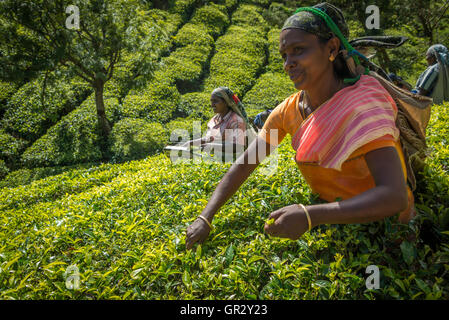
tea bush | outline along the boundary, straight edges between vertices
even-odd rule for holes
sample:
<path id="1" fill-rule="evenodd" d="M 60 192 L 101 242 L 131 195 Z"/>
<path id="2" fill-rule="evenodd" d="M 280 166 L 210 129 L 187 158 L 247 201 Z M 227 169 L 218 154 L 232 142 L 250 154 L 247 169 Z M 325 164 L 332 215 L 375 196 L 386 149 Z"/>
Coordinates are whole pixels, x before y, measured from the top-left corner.
<path id="1" fill-rule="evenodd" d="M 9 169 L 6 165 L 4 160 L 0 159 L 0 180 L 4 179 L 8 174 L 9 173 Z M 1 180 L 0 182 L 1 184 Z"/>
<path id="2" fill-rule="evenodd" d="M 229 25 L 229 18 L 227 14 L 226 6 L 216 4 L 214 3 L 210 3 L 196 10 L 191 20 L 191 23 L 196 24 L 202 24 L 206 27 L 207 32 L 215 38 L 223 33 L 224 29 Z"/>
<path id="3" fill-rule="evenodd" d="M 57 124 L 52 127 L 30 147 L 23 154 L 21 160 L 26 167 L 42 167 L 59 165 L 66 165 L 87 162 L 95 162 L 101 160 L 101 152 L 99 148 L 99 137 L 97 129 L 97 117 L 95 103 L 93 95 L 83 102 L 81 106 L 62 118 Z M 109 121 L 113 122 L 114 115 L 118 113 L 120 107 L 117 100 L 106 95 L 105 103 L 106 113 Z"/>
<path id="4" fill-rule="evenodd" d="M 266 67 L 265 66 L 266 71 L 281 73 L 284 73 L 283 64 L 283 60 L 279 52 L 279 38 L 281 29 L 275 28 L 269 31 L 267 35 L 268 41 L 268 63 Z"/>
<path id="5" fill-rule="evenodd" d="M 207 125 L 208 121 L 201 121 L 201 119 L 185 118 L 178 118 L 169 122 L 166 126 L 168 135 L 168 139 L 170 142 L 170 144 L 174 144 L 178 142 L 194 139 L 204 136 L 207 129 Z"/>
<path id="6" fill-rule="evenodd" d="M 194 119 L 199 118 L 199 119 L 208 120 L 215 114 L 211 108 L 210 99 L 211 92 L 197 92 L 187 93 L 181 96 L 181 100 L 178 106 L 178 113 L 182 116 L 186 117 L 187 116 Z"/>
<path id="7" fill-rule="evenodd" d="M 123 102 L 122 117 L 128 117 L 145 119 L 151 122 L 153 121 L 162 123 L 170 120 L 175 109 L 180 99 L 180 95 L 175 85 L 175 81 L 171 74 L 163 72 L 165 70 L 158 70 L 155 75 L 152 81 L 148 84 L 144 90 L 131 90 L 125 98 Z"/>
<path id="8" fill-rule="evenodd" d="M 123 105 L 123 117 L 141 118 L 146 120 L 164 123 L 177 116 L 183 115 L 182 106 L 179 106 L 181 93 L 195 90 L 198 82 L 203 75 L 204 69 L 212 51 L 214 41 L 213 36 L 217 36 L 229 22 L 228 17 L 222 13 L 223 6 L 212 3 L 204 6 L 196 10 L 191 20 L 183 26 L 173 38 L 176 49 L 167 57 L 163 58 L 161 68 L 155 72 L 153 79 L 142 89 L 131 90 L 124 100 Z M 216 17 L 221 23 L 211 22 L 210 17 Z"/>
<path id="9" fill-rule="evenodd" d="M 171 11 L 182 16 L 185 21 L 191 15 L 197 4 L 198 0 L 176 0 L 171 10 Z"/>
<path id="10" fill-rule="evenodd" d="M 47 129 L 58 121 L 60 117 L 68 113 L 77 107 L 82 100 L 92 91 L 87 84 L 79 81 L 64 77 L 57 79 L 57 75 L 54 74 L 49 76 L 48 82 L 43 97 L 44 75 L 35 80 L 24 85 L 10 98 L 8 107 L 1 122 L 2 127 L 9 133 L 14 133 L 25 140 L 34 141 L 45 133 Z"/>
<path id="11" fill-rule="evenodd" d="M 285 73 L 281 74 L 268 72 L 259 77 L 256 83 L 252 88 L 245 96 L 242 102 L 244 103 L 248 116 L 252 117 L 265 110 L 274 108 L 292 94 L 296 92 L 296 90 L 292 82 Z"/>
<path id="12" fill-rule="evenodd" d="M 3 249 L 0 258 L 0 296 L 4 299 L 265 299 L 446 299 L 449 295 L 445 264 L 449 256 L 447 238 L 433 249 L 416 232 L 418 225 L 400 225 L 392 218 L 370 224 L 336 225 L 319 226 L 296 241 L 268 237 L 263 231 L 264 222 L 271 211 L 292 203 L 314 203 L 314 198 L 291 158 L 294 154 L 288 138 L 280 145 L 277 171 L 268 177 L 258 168 L 222 209 L 214 220 L 215 229 L 204 244 L 186 252 L 184 244 L 185 229 L 201 211 L 219 181 L 228 168 L 229 164 L 183 162 L 173 163 L 163 154 L 128 163 L 74 170 L 33 182 L 29 186 L 0 189 L 0 243 Z M 378 265 L 381 271 L 381 289 L 369 290 L 365 288 L 366 267 L 372 264 Z M 80 287 L 76 291 L 65 288 L 65 272 L 70 265 L 76 265 L 80 272 Z"/>
<path id="13" fill-rule="evenodd" d="M 146 12 L 151 16 L 151 18 L 155 20 L 158 25 L 170 35 L 174 34 L 179 28 L 182 24 L 184 18 L 180 12 L 171 13 L 164 10 L 156 9 L 151 9 Z M 169 47 L 171 43 L 167 43 L 167 50 Z"/>
<path id="14" fill-rule="evenodd" d="M 239 3 L 239 0 L 213 0 L 214 3 L 223 5 L 227 8 L 228 12 L 229 13 L 230 13 L 235 10 L 235 9 Z"/>
<path id="15" fill-rule="evenodd" d="M 203 23 L 195 24 L 189 22 L 184 25 L 178 32 L 174 38 L 174 44 L 178 47 L 183 47 L 191 45 L 196 45 L 210 47 L 214 45 L 214 40 L 212 36 L 208 33 Z"/>
<path id="16" fill-rule="evenodd" d="M 267 0 L 243 0 L 242 3 L 246 3 L 251 4 L 258 5 L 262 7 L 268 8 L 269 4 L 270 6 L 271 1 Z"/>
<path id="17" fill-rule="evenodd" d="M 216 42 L 216 54 L 212 57 L 210 65 L 210 75 L 205 81 L 204 87 L 206 92 L 210 92 L 217 87 L 222 86 L 226 86 L 232 89 L 238 96 L 242 96 L 251 88 L 264 64 L 266 58 L 265 49 L 265 35 L 259 28 L 247 26 L 245 27 L 232 25 L 224 36 L 220 37 Z"/>
<path id="18" fill-rule="evenodd" d="M 2 115 L 3 111 L 6 110 L 7 106 L 7 100 L 14 94 L 17 89 L 16 85 L 12 83 L 8 82 L 0 81 L 0 115 Z"/>
<path id="19" fill-rule="evenodd" d="M 264 11 L 263 15 L 266 21 L 272 26 L 280 28 L 282 27 L 286 19 L 294 13 L 294 12 L 295 11 L 290 8 L 285 6 L 281 3 L 276 2 L 272 2 L 269 7 L 268 10 Z"/>
<path id="20" fill-rule="evenodd" d="M 262 15 L 263 11 L 260 7 L 252 5 L 248 5 L 242 4 L 238 8 L 232 15 L 232 25 L 243 26 L 251 26 L 259 28 L 265 32 L 268 30 L 268 26 L 266 21 Z"/>
<path id="21" fill-rule="evenodd" d="M 173 36 L 184 22 L 185 17 L 178 12 L 171 13 L 163 10 L 155 9 L 149 10 L 142 10 L 136 13 L 140 18 L 139 30 L 141 33 L 141 41 L 146 41 L 151 37 L 151 42 L 159 44 L 151 49 L 151 56 L 148 56 L 148 52 L 144 50 L 129 52 L 125 47 L 121 53 L 121 59 L 119 63 L 115 65 L 113 78 L 108 81 L 105 85 L 105 90 L 118 99 L 121 102 L 131 89 L 139 90 L 145 87 L 152 78 L 154 73 L 159 66 L 161 56 L 165 56 L 169 53 L 173 46 Z M 179 5 L 189 11 L 194 4 L 189 1 L 182 4 L 182 0 Z M 159 28 L 156 34 L 153 32 L 154 24 Z"/>
<path id="22" fill-rule="evenodd" d="M 42 167 L 40 167 L 31 169 L 27 168 L 23 168 L 9 172 L 9 173 L 4 179 L 0 181 L 0 188 L 7 187 L 17 187 L 23 185 L 27 185 L 37 180 L 41 180 L 47 177 L 58 175 L 71 170 L 85 168 L 89 168 L 95 165 L 92 163 L 85 164 L 80 164 L 69 166 Z"/>
<path id="23" fill-rule="evenodd" d="M 195 91 L 198 86 L 198 82 L 203 74 L 205 65 L 209 58 L 212 48 L 211 46 L 203 45 L 197 45 L 193 44 L 185 47 L 180 48 L 173 52 L 169 57 L 164 60 L 165 67 L 163 67 L 166 74 L 170 74 L 173 78 L 180 93 L 181 92 Z"/>
<path id="24" fill-rule="evenodd" d="M 29 143 L 23 139 L 17 138 L 7 133 L 0 129 L 0 159 L 4 160 L 4 164 L 9 166 L 9 167 L 13 168 L 18 166 L 20 162 L 20 156 L 26 147 Z"/>
<path id="25" fill-rule="evenodd" d="M 150 123 L 143 119 L 124 118 L 115 124 L 109 138 L 111 147 L 111 160 L 115 162 L 121 162 L 139 159 L 141 159 L 149 155 L 162 151 L 163 148 L 168 142 L 166 129 L 159 123 Z"/>

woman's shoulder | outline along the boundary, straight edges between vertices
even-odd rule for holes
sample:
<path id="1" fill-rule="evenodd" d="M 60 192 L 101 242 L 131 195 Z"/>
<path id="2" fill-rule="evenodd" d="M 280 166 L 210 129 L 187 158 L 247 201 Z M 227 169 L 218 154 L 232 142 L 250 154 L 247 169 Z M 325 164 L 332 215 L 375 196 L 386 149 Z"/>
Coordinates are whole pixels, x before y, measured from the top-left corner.
<path id="1" fill-rule="evenodd" d="M 301 91 L 297 91 L 282 101 L 271 113 L 279 113 L 283 114 L 293 110 L 295 110 L 296 107 L 298 103 L 298 99 L 300 99 L 301 93 Z"/>
<path id="2" fill-rule="evenodd" d="M 238 113 L 233 110 L 230 110 L 229 113 L 229 120 L 233 122 L 244 122 L 244 120 Z"/>
<path id="3" fill-rule="evenodd" d="M 356 84 L 352 85 L 350 90 L 348 90 L 349 95 L 356 95 L 361 103 L 368 101 L 368 100 L 373 101 L 386 102 L 394 104 L 394 101 L 388 91 L 376 77 L 369 75 L 362 75 L 359 81 L 356 82 Z"/>
<path id="4" fill-rule="evenodd" d="M 228 118 L 223 120 L 226 122 L 226 128 L 230 128 L 235 129 L 233 128 L 239 127 L 244 128 L 245 126 L 245 120 L 236 112 L 232 110 L 231 109 L 228 115 L 226 116 L 229 116 L 225 118 Z"/>

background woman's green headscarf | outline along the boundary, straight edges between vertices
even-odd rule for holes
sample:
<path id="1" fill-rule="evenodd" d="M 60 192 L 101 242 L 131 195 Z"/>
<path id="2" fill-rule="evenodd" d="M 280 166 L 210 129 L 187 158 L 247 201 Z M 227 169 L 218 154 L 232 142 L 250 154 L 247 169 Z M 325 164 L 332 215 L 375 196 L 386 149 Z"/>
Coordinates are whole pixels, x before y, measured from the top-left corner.
<path id="1" fill-rule="evenodd" d="M 217 87 L 211 94 L 217 96 L 224 100 L 228 107 L 232 109 L 235 112 L 245 121 L 247 130 L 247 135 L 248 141 L 247 145 L 252 142 L 257 135 L 254 129 L 250 123 L 247 114 L 243 105 L 239 98 L 232 91 L 232 90 L 227 87 Z"/>
<path id="2" fill-rule="evenodd" d="M 232 91 L 232 90 L 227 87 L 217 87 L 212 93 L 212 94 L 221 98 L 226 102 L 227 106 L 233 110 L 235 112 L 249 125 L 249 121 L 245 110 L 243 105 L 239 99 Z"/>

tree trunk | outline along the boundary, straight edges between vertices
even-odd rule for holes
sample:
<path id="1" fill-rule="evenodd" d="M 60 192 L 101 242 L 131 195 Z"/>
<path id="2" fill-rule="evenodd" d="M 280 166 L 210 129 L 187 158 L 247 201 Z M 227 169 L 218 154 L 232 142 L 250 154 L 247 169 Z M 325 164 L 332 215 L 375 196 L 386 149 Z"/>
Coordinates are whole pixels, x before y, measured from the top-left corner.
<path id="1" fill-rule="evenodd" d="M 109 121 L 106 116 L 103 96 L 104 86 L 104 80 L 97 80 L 94 86 L 95 94 L 95 98 L 97 113 L 98 125 L 100 141 L 99 142 L 103 160 L 107 162 L 109 152 L 108 151 L 108 138 L 111 131 L 111 125 Z"/>
<path id="2" fill-rule="evenodd" d="M 111 126 L 106 116 L 103 96 L 104 86 L 104 82 L 101 80 L 97 80 L 96 84 L 95 85 L 95 98 L 97 114 L 98 123 L 101 134 L 105 137 L 108 137 L 111 131 Z"/>

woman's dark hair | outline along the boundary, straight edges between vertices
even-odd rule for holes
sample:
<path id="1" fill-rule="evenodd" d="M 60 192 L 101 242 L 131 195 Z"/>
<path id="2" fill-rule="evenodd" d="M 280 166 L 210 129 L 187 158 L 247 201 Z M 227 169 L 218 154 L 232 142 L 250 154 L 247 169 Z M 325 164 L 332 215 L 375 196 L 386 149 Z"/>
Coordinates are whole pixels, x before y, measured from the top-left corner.
<path id="1" fill-rule="evenodd" d="M 343 58 L 343 54 L 339 52 L 334 61 L 333 62 L 334 73 L 337 78 L 343 79 L 348 78 L 352 78 L 353 76 L 350 72 L 349 67 L 348 69 L 344 56 Z M 331 33 L 332 36 L 328 39 L 326 39 L 322 37 L 317 36 L 318 38 L 319 43 L 323 46 L 332 38 L 333 34 Z"/>

